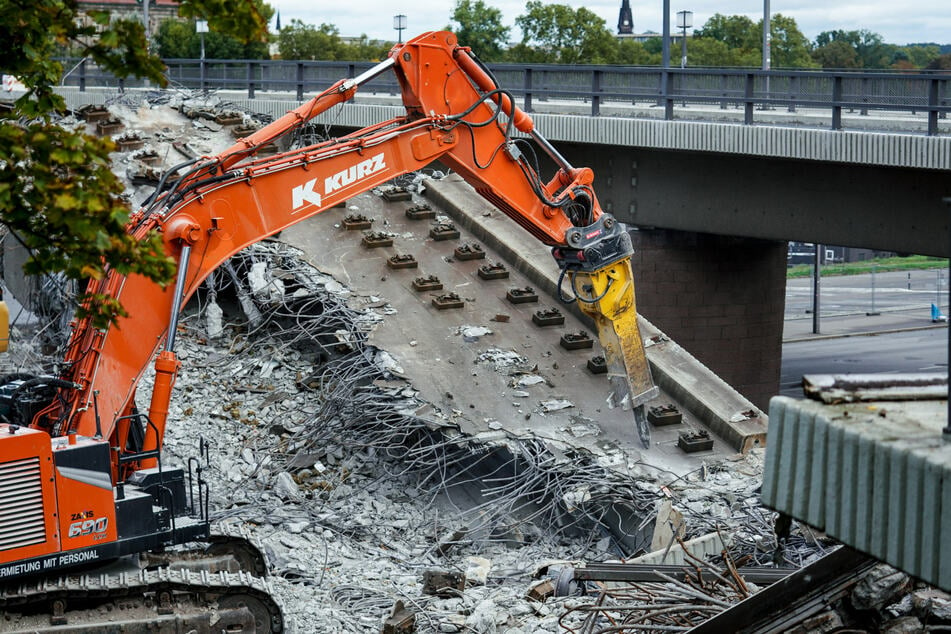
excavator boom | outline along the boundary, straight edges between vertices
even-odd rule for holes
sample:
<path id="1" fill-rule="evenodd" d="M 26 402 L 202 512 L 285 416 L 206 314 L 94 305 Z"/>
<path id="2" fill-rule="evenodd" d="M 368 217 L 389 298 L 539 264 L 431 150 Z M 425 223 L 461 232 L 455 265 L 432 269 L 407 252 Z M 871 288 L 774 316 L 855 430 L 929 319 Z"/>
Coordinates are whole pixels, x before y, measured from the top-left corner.
<path id="1" fill-rule="evenodd" d="M 625 398 L 633 408 L 653 394 L 649 372 L 637 328 L 630 260 L 632 250 L 621 225 L 602 212 L 592 186 L 594 175 L 589 168 L 574 168 L 535 130 L 531 117 L 516 107 L 512 98 L 449 32 L 431 32 L 394 47 L 388 59 L 357 78 L 338 82 L 305 104 L 217 155 L 191 165 L 174 186 L 158 194 L 136 217 L 136 235 L 161 230 L 168 253 L 186 270 L 178 302 L 186 301 L 213 269 L 244 247 L 362 192 L 438 159 L 463 176 L 486 199 L 550 247 L 568 279 L 588 280 L 570 285 L 579 290 L 591 286 L 590 279 L 606 274 L 613 291 L 593 302 L 578 294 L 584 310 L 594 317 L 608 360 L 619 405 Z M 111 274 L 89 289 L 116 297 L 130 310 L 117 327 L 102 333 L 81 322 L 76 329 L 66 360 L 71 372 L 65 378 L 81 387 L 71 395 L 64 431 L 109 437 L 116 432 L 116 421 L 130 414 L 137 381 L 166 339 L 176 297 L 174 288 L 162 289 L 144 278 Z M 361 83 L 392 68 L 401 86 L 406 115 L 365 128 L 351 135 L 267 158 L 254 158 L 256 149 L 294 130 L 322 112 L 352 97 Z M 515 129 L 531 135 L 560 168 L 547 183 L 541 179 L 529 157 L 531 145 L 514 137 Z M 154 400 L 150 414 L 158 429 L 149 447 L 160 445 L 164 408 Z M 98 417 L 91 396 L 99 392 Z M 181 256 L 185 245 L 191 248 L 189 259 Z"/>

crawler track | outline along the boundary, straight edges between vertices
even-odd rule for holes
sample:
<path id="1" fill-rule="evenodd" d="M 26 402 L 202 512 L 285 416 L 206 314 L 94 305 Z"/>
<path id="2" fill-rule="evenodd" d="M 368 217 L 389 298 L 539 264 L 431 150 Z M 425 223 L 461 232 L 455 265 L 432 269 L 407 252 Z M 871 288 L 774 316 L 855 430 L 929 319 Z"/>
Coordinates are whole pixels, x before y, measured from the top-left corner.
<path id="1" fill-rule="evenodd" d="M 38 580 L 0 587 L 0 631 L 19 633 L 49 632 L 58 634 L 87 632 L 118 633 L 138 633 L 193 632 L 200 634 L 216 632 L 274 634 L 286 631 L 281 607 L 272 597 L 269 583 L 264 579 L 245 573 L 195 571 L 183 569 L 161 568 L 134 572 L 88 574 Z"/>

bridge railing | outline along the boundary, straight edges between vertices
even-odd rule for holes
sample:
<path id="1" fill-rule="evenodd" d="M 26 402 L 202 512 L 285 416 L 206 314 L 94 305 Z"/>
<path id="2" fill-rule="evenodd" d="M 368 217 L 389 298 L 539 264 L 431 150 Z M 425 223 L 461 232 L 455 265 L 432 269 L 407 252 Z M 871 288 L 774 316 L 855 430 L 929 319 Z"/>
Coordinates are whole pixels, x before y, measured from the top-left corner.
<path id="1" fill-rule="evenodd" d="M 775 117 L 767 118 L 763 113 L 811 111 L 822 115 L 823 124 L 837 130 L 844 128 L 843 113 L 865 116 L 875 113 L 891 116 L 910 115 L 924 119 L 923 131 L 930 135 L 939 134 L 939 123 L 951 110 L 951 73 L 923 71 L 900 72 L 790 71 L 709 68 L 663 69 L 658 67 L 489 64 L 500 84 L 512 93 L 527 112 L 561 112 L 599 116 L 657 117 L 665 120 L 712 117 L 711 108 L 742 111 L 742 121 L 747 124 L 775 122 Z M 249 98 L 261 97 L 260 93 L 292 93 L 298 100 L 324 89 L 343 77 L 352 77 L 373 66 L 372 62 L 166 59 L 168 80 L 172 86 L 209 90 L 234 90 L 246 92 Z M 64 60 L 64 67 L 72 69 L 63 79 L 63 84 L 77 86 L 81 90 L 93 86 L 131 87 L 144 85 L 140 80 L 118 80 L 87 61 Z M 399 95 L 399 88 L 393 74 L 383 74 L 362 87 L 360 94 Z M 802 124 L 802 120 L 787 118 L 787 123 Z"/>

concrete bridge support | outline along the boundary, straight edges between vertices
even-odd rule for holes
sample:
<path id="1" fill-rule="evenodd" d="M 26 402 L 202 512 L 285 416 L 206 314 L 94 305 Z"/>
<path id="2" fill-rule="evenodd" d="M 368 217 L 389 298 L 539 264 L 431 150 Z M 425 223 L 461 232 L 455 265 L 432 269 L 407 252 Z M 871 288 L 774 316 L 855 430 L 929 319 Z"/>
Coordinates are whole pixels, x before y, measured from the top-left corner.
<path id="1" fill-rule="evenodd" d="M 639 312 L 762 410 L 767 411 L 769 399 L 779 392 L 785 295 L 787 241 L 734 236 L 742 227 L 756 235 L 777 218 L 763 219 L 764 213 L 775 209 L 771 201 L 780 200 L 783 207 L 795 206 L 793 187 L 780 185 L 782 169 L 771 160 L 746 157 L 702 155 L 642 148 L 617 148 L 608 153 L 601 147 L 567 144 L 566 155 L 572 164 L 592 166 L 596 175 L 595 184 L 602 206 L 624 222 L 639 229 L 633 233 L 635 252 L 633 260 Z M 778 170 L 766 183 L 760 178 L 763 169 Z M 683 229 L 708 226 L 710 233 Z M 743 209 L 744 220 L 736 219 L 738 209 Z"/>
<path id="2" fill-rule="evenodd" d="M 633 260 L 638 308 L 641 313 L 748 399 L 765 411 L 770 397 L 778 393 L 781 363 L 786 261 L 786 242 L 781 242 L 670 230 L 640 230 L 633 233 L 635 253 Z"/>

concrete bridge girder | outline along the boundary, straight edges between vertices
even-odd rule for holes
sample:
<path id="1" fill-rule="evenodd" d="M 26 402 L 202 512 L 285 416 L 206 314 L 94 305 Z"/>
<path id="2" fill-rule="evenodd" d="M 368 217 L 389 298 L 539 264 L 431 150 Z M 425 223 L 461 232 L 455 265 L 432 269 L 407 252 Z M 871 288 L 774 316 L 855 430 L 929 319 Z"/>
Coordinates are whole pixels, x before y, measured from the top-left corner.
<path id="1" fill-rule="evenodd" d="M 683 152 L 649 148 L 613 148 L 609 154 L 599 147 L 576 145 L 563 149 L 575 164 L 592 166 L 597 176 L 596 186 L 602 205 L 623 221 L 636 226 L 671 229 L 773 240 L 792 240 L 948 257 L 949 253 L 949 207 L 942 200 L 951 196 L 951 171 L 834 163 L 739 155 Z"/>

